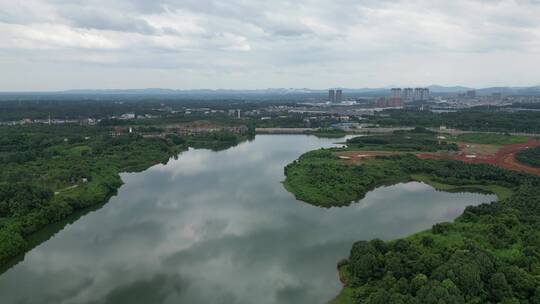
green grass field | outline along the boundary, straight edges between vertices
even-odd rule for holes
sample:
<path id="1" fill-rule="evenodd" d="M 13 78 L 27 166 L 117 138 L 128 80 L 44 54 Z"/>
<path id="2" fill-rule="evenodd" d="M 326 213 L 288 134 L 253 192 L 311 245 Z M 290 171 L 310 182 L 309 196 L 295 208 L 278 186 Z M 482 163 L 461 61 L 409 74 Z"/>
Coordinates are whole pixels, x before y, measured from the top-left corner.
<path id="1" fill-rule="evenodd" d="M 458 185 L 454 185 L 446 184 L 435 181 L 427 175 L 417 174 L 412 174 L 411 178 L 416 181 L 423 182 L 435 188 L 435 189 L 450 192 L 455 192 L 466 191 L 468 192 L 473 191 L 476 189 L 483 192 L 488 192 L 497 195 L 498 200 L 503 200 L 510 197 L 514 193 L 511 189 L 498 185 L 485 185 L 473 184 L 465 186 Z"/>
<path id="2" fill-rule="evenodd" d="M 505 134 L 495 133 L 469 133 L 465 134 L 461 134 L 453 138 L 457 141 L 472 143 L 483 144 L 503 145 L 512 144 L 523 143 L 528 141 L 528 136 L 517 136 Z"/>

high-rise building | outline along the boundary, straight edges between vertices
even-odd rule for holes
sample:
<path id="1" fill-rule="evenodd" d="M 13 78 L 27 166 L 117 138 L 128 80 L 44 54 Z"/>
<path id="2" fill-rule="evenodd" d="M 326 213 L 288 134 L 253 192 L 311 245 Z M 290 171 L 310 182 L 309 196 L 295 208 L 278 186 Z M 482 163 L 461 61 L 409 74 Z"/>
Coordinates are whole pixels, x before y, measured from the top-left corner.
<path id="1" fill-rule="evenodd" d="M 413 100 L 414 96 L 414 92 L 413 88 L 404 88 L 402 92 L 402 99 L 409 101 Z"/>
<path id="2" fill-rule="evenodd" d="M 470 90 L 466 92 L 466 96 L 470 98 L 472 98 L 476 97 L 476 90 Z"/>
<path id="3" fill-rule="evenodd" d="M 335 102 L 336 98 L 336 91 L 334 89 L 330 89 L 328 92 L 328 98 L 330 102 Z"/>
<path id="4" fill-rule="evenodd" d="M 391 97 L 394 98 L 401 98 L 402 96 L 402 89 L 400 88 L 392 88 L 391 91 Z"/>
<path id="5" fill-rule="evenodd" d="M 422 88 L 415 88 L 414 91 L 414 95 L 413 100 L 421 100 L 421 98 L 422 92 L 421 94 Z"/>
<path id="6" fill-rule="evenodd" d="M 403 101 L 421 101 L 428 100 L 430 97 L 430 93 L 429 88 L 419 88 L 421 87 L 413 89 L 414 88 L 392 88 L 391 91 L 391 98 L 394 99 L 399 99 Z"/>
<path id="7" fill-rule="evenodd" d="M 342 91 L 343 90 L 339 89 L 335 91 L 335 102 L 342 102 L 342 98 L 343 96 Z"/>
<path id="8" fill-rule="evenodd" d="M 429 88 L 423 88 L 422 100 L 426 100 L 430 99 L 430 92 Z"/>
<path id="9" fill-rule="evenodd" d="M 428 100 L 430 97 L 430 92 L 428 88 L 415 88 L 414 93 L 413 99 L 417 101 L 421 101 Z"/>

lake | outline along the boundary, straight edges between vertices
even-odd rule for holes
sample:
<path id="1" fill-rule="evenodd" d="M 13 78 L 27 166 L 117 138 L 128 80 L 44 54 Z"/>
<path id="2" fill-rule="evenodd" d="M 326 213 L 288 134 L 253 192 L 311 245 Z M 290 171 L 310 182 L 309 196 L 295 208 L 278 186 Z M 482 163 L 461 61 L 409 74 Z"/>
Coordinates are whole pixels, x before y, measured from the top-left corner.
<path id="1" fill-rule="evenodd" d="M 166 165 L 157 165 L 141 173 L 122 174 L 124 184 L 110 201 L 101 208 L 66 226 L 49 239 L 27 253 L 23 260 L 0 276 L 0 303 L 130 303 L 257 303 L 261 304 L 284 303 L 326 303 L 340 291 L 336 268 L 338 261 L 347 256 L 354 241 L 378 238 L 387 240 L 405 236 L 429 228 L 435 223 L 455 219 L 467 206 L 496 200 L 494 195 L 440 192 L 425 184 L 413 182 L 378 188 L 368 193 L 364 199 L 348 207 L 323 209 L 298 201 L 282 187 L 284 166 L 309 150 L 321 147 L 329 147 L 339 140 L 300 135 L 259 135 L 254 140 L 223 151 L 190 150 L 169 161 Z"/>

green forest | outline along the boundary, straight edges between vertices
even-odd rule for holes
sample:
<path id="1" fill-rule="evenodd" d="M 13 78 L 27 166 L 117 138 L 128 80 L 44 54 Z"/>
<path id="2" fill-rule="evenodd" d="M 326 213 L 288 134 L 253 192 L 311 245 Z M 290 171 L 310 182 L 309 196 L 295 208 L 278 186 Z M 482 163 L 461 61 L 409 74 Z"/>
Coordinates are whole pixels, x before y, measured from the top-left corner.
<path id="1" fill-rule="evenodd" d="M 538 168 L 540 168 L 540 147 L 536 147 L 534 148 L 527 149 L 521 151 L 516 154 L 516 158 L 519 162 Z"/>
<path id="2" fill-rule="evenodd" d="M 387 110 L 378 115 L 368 118 L 370 122 L 383 126 L 412 126 L 433 127 L 446 126 L 450 128 L 465 130 L 502 132 L 521 132 L 540 133 L 540 112 L 531 111 L 515 112 L 502 112 L 497 108 L 472 108 L 474 109 L 461 110 L 456 112 L 436 113 L 428 111 L 406 110 Z"/>
<path id="3" fill-rule="evenodd" d="M 128 134 L 112 137 L 109 129 L 104 127 L 83 127 L 76 125 L 66 125 L 50 126 L 34 126 L 0 127 L 0 265 L 7 263 L 10 259 L 29 249 L 28 237 L 47 225 L 60 221 L 77 211 L 106 201 L 123 184 L 118 173 L 140 171 L 160 162 L 164 163 L 188 147 L 222 149 L 235 145 L 247 137 L 226 133 L 184 137 L 170 135 L 165 138 L 144 138 L 140 135 Z"/>
<path id="4" fill-rule="evenodd" d="M 432 182 L 470 190 L 504 189 L 505 195 L 500 195 L 497 202 L 467 208 L 462 215 L 453 222 L 435 224 L 431 229 L 406 238 L 390 241 L 375 240 L 358 242 L 353 245 L 348 258 L 339 263 L 340 273 L 346 285 L 334 303 L 540 303 L 540 181 L 540 177 L 502 169 L 489 165 L 473 165 L 455 161 L 420 159 L 411 154 L 380 157 L 366 161 L 359 165 L 350 164 L 334 155 L 335 149 L 322 149 L 306 153 L 285 168 L 285 187 L 299 199 L 318 206 L 328 207 L 346 205 L 363 197 L 368 191 L 380 184 L 410 181 L 419 175 Z"/>

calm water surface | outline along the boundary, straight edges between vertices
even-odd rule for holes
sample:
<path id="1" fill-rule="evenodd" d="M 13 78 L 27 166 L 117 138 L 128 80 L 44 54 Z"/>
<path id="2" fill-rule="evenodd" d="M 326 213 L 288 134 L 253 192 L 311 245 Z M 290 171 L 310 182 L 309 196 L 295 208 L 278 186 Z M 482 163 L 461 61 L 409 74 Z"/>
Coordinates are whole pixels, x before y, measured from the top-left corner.
<path id="1" fill-rule="evenodd" d="M 0 276 L 0 303 L 206 303 L 325 303 L 338 293 L 340 287 L 336 272 L 336 263 L 347 255 L 353 241 L 373 238 L 392 239 L 425 229 L 437 222 L 454 219 L 468 205 L 495 200 L 493 195 L 439 192 L 422 183 L 409 183 L 379 188 L 371 192 L 360 202 L 345 208 L 322 209 L 298 201 L 282 187 L 283 167 L 303 153 L 314 148 L 331 146 L 335 139 L 319 139 L 313 136 L 267 135 L 225 151 L 189 150 L 165 165 L 157 165 L 142 173 L 123 174 L 124 186 L 104 207 L 67 226 L 48 241 L 28 252 L 24 260 Z"/>

